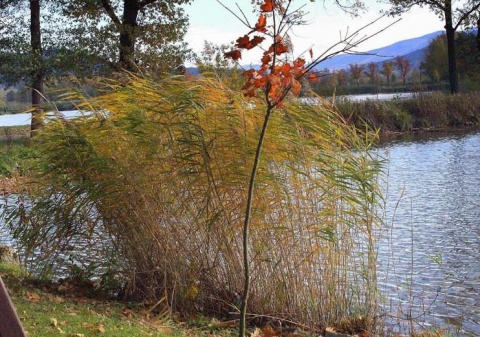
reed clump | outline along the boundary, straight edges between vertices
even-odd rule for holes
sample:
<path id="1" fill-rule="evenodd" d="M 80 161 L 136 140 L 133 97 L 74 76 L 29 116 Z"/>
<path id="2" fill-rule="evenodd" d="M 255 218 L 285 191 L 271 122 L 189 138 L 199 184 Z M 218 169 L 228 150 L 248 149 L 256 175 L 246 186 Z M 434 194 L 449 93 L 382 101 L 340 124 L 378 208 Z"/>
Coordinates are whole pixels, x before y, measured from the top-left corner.
<path id="1" fill-rule="evenodd" d="M 51 121 L 33 140 L 38 159 L 31 180 L 28 202 L 11 203 L 7 210 L 8 222 L 15 236 L 25 247 L 28 261 L 32 255 L 40 256 L 44 266 L 58 266 L 59 257 L 71 254 L 77 242 L 90 243 L 81 253 L 101 260 L 97 272 L 112 271 L 125 282 L 122 292 L 131 298 L 147 301 L 161 308 L 187 315 L 197 311 L 227 317 L 236 317 L 242 286 L 241 229 L 252 160 L 263 116 L 262 100 L 246 101 L 240 93 L 234 92 L 217 80 L 179 77 L 156 82 L 133 77 L 127 85 L 110 84 L 110 91 L 80 107 L 94 113 L 72 121 Z M 258 175 L 252 215 L 250 250 L 252 283 L 248 312 L 286 320 L 316 329 L 320 329 L 358 316 L 367 317 L 364 330 L 374 330 L 377 307 L 376 262 L 374 228 L 379 222 L 377 211 L 379 191 L 376 181 L 381 164 L 368 150 L 372 141 L 371 136 L 346 123 L 333 108 L 287 102 L 284 108 L 275 111 L 267 137 Z"/>
<path id="2" fill-rule="evenodd" d="M 396 99 L 389 101 L 368 100 L 363 102 L 352 102 L 345 100 L 336 102 L 338 109 L 343 112 L 344 116 L 357 126 L 362 126 L 365 122 L 372 127 L 380 129 L 383 131 L 411 131 L 417 129 L 440 128 L 447 128 L 480 125 L 480 95 L 477 93 L 462 93 L 453 95 L 440 92 L 433 92 L 431 93 L 418 93 L 414 98 L 408 99 Z"/>

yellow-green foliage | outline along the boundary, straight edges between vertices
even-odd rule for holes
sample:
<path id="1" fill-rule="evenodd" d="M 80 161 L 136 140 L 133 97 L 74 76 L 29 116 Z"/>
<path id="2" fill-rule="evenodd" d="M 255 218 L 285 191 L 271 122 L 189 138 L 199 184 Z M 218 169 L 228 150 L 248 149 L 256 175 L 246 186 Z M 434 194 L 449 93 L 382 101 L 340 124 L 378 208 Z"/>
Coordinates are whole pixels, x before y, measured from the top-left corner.
<path id="1" fill-rule="evenodd" d="M 87 236 L 97 232 L 109 237 L 113 251 L 108 257 L 118 261 L 118 273 L 130 278 L 129 289 L 134 295 L 154 301 L 165 296 L 173 309 L 185 312 L 197 309 L 223 314 L 235 310 L 242 287 L 241 232 L 249 177 L 258 136 L 264 115 L 262 101 L 246 101 L 240 93 L 232 92 L 216 80 L 179 77 L 157 82 L 136 78 L 123 86 L 112 84 L 111 91 L 82 107 L 95 113 L 75 121 L 51 122 L 33 139 L 40 154 L 36 193 L 31 196 L 33 208 L 14 213 L 11 223 L 27 247 L 49 247 L 58 250 L 74 234 Z M 379 165 L 368 153 L 369 137 L 346 125 L 336 112 L 326 106 L 287 102 L 285 107 L 274 112 L 269 127 L 257 179 L 252 216 L 250 250 L 252 273 L 252 283 L 249 312 L 275 315 L 318 327 L 358 314 L 372 317 L 376 308 L 375 260 L 373 231 L 377 194 L 376 177 Z"/>

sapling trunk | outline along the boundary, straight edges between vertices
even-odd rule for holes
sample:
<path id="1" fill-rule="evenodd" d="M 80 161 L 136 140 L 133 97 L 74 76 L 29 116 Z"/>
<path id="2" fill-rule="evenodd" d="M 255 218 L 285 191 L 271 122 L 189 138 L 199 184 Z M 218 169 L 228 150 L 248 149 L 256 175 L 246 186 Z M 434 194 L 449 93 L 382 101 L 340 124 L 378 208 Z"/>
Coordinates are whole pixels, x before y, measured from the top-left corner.
<path id="1" fill-rule="evenodd" d="M 253 196 L 256 177 L 262 149 L 266 133 L 268 123 L 273 107 L 269 105 L 267 108 L 261 132 L 258 142 L 255 154 L 255 157 L 252 169 L 249 183 L 248 194 L 243 230 L 243 253 L 244 275 L 244 288 L 242 296 L 239 327 L 239 337 L 244 337 L 246 328 L 246 314 L 249 294 L 250 286 L 250 272 L 248 250 L 249 228 Z"/>

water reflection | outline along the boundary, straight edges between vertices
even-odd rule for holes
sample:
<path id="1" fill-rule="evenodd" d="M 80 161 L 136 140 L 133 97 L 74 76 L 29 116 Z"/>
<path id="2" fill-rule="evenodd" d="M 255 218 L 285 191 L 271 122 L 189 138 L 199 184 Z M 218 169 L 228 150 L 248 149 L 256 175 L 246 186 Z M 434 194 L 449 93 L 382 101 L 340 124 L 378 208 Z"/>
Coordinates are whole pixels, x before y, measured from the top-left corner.
<path id="1" fill-rule="evenodd" d="M 470 336 L 480 336 L 480 266 L 478 262 L 480 255 L 480 149 L 480 132 L 464 135 L 441 135 L 433 141 L 431 134 L 418 140 L 412 139 L 402 142 L 393 142 L 383 145 L 381 150 L 388 158 L 387 174 L 385 187 L 386 195 L 386 218 L 387 228 L 382 233 L 379 250 L 379 278 L 382 292 L 387 298 L 385 306 L 397 316 L 388 322 L 393 329 L 400 330 L 406 319 L 411 317 L 421 326 L 443 326 L 447 324 L 461 335 Z"/>

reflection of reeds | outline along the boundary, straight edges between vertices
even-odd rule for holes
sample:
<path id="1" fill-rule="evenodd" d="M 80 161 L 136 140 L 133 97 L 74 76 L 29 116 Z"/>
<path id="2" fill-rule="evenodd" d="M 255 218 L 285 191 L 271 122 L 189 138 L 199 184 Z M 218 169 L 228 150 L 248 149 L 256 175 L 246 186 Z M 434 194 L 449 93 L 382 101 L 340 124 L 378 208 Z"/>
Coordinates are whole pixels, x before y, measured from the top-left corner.
<path id="1" fill-rule="evenodd" d="M 112 260 L 120 260 L 118 272 L 129 279 L 128 290 L 131 296 L 156 302 L 166 297 L 170 308 L 186 313 L 196 309 L 221 315 L 236 310 L 242 285 L 241 227 L 249 173 L 256 136 L 262 117 L 260 102 L 248 102 L 219 83 L 211 80 L 172 79 L 158 84 L 134 78 L 129 85 L 114 87 L 112 92 L 90 103 L 88 110 L 98 112 L 92 117 L 71 121 L 48 123 L 34 141 L 39 152 L 37 190 L 32 195 L 32 208 L 12 210 L 9 223 L 23 243 L 32 248 L 44 244 L 59 250 L 71 235 L 99 232 L 109 236 L 113 246 Z M 375 215 L 378 195 L 376 179 L 380 164 L 368 153 L 369 137 L 348 126 L 333 109 L 317 106 L 296 105 L 292 103 L 275 112 L 271 122 L 258 175 L 252 218 L 250 250 L 252 273 L 252 282 L 249 312 L 287 319 L 315 328 L 323 328 L 336 322 L 363 321 L 366 329 L 372 330 L 377 307 L 375 238 L 372 231 L 379 220 Z"/>

